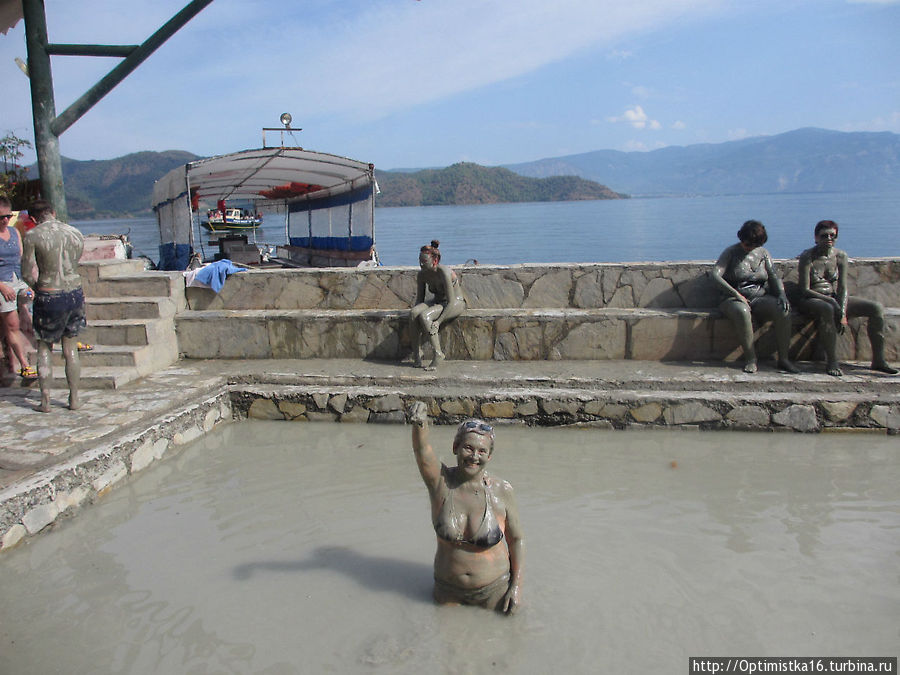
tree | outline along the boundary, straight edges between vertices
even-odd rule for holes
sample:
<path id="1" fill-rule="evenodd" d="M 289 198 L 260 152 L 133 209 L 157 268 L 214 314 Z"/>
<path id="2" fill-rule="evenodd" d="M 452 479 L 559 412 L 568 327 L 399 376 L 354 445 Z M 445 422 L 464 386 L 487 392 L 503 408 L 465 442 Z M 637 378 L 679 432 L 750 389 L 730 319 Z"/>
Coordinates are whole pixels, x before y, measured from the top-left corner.
<path id="1" fill-rule="evenodd" d="M 0 158 L 3 164 L 3 169 L 0 175 L 0 193 L 11 201 L 14 209 L 24 209 L 32 193 L 27 176 L 27 170 L 18 163 L 24 155 L 22 148 L 32 148 L 32 142 L 21 138 L 10 132 L 0 140 Z"/>

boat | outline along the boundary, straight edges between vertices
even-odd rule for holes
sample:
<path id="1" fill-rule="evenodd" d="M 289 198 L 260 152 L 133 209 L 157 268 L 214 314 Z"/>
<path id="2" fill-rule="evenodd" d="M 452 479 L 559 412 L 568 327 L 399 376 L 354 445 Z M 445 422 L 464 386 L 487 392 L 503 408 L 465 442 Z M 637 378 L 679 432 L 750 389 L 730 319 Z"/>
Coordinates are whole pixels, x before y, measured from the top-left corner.
<path id="1" fill-rule="evenodd" d="M 374 202 L 376 187 L 373 164 L 298 147 L 263 147 L 193 161 L 169 171 L 154 184 L 152 203 L 160 231 L 160 270 L 185 270 L 194 256 L 209 259 L 200 230 L 199 214 L 203 203 L 217 203 L 217 211 L 223 212 L 224 230 L 234 230 L 226 202 L 249 205 L 250 214 L 284 214 L 284 245 L 272 245 L 255 241 L 256 230 L 251 221 L 242 224 L 255 237 L 252 243 L 238 237 L 222 236 L 215 258 L 228 257 L 222 244 L 230 244 L 232 253 L 244 255 L 244 264 L 282 264 L 286 267 L 316 267 L 378 265 L 374 237 Z M 206 230 L 219 230 L 207 210 Z M 275 229 L 267 224 L 267 234 Z"/>
<path id="2" fill-rule="evenodd" d="M 202 228 L 212 232 L 252 230 L 258 228 L 262 223 L 262 214 L 245 208 L 227 207 L 219 206 L 219 208 L 207 210 L 207 220 L 201 223 Z"/>

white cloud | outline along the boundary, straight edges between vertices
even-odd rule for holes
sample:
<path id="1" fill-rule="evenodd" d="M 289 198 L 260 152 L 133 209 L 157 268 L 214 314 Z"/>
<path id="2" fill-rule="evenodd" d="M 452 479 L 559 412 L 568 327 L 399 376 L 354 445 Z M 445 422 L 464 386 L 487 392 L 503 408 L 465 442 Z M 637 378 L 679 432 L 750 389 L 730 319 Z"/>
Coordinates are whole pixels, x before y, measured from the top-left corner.
<path id="1" fill-rule="evenodd" d="M 656 120 L 650 119 L 646 113 L 640 105 L 636 105 L 631 108 L 626 109 L 622 116 L 614 117 L 609 117 L 606 121 L 614 123 L 624 122 L 637 129 L 644 129 L 657 130 L 661 129 L 661 124 Z"/>
<path id="2" fill-rule="evenodd" d="M 673 123 L 671 128 L 675 130 L 682 130 L 686 129 L 686 125 L 683 121 L 679 120 L 678 120 Z"/>
<path id="3" fill-rule="evenodd" d="M 607 45 L 627 35 L 651 29 L 677 17 L 704 12 L 719 5 L 718 0 L 650 0 L 640 3 L 622 3 L 617 0 L 519 0 L 375 3 L 349 0 L 352 10 L 341 13 L 339 21 L 327 18 L 324 24 L 289 15 L 282 18 L 286 34 L 269 38 L 265 54 L 276 55 L 268 69 L 260 72 L 259 59 L 248 59 L 246 50 L 223 51 L 221 68 L 235 81 L 256 80 L 259 89 L 278 90 L 303 101 L 307 113 L 315 115 L 355 113 L 365 117 L 373 117 L 443 98 L 522 75 L 586 49 Z M 227 7 L 237 2 L 224 0 Z"/>

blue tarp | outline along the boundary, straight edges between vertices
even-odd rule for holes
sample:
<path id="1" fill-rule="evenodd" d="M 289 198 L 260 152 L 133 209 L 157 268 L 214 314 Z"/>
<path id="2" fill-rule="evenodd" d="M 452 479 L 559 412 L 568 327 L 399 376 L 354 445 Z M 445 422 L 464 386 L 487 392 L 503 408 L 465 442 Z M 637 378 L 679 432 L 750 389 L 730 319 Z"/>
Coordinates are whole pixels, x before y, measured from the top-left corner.
<path id="1" fill-rule="evenodd" d="M 159 262 L 157 268 L 160 270 L 170 271 L 175 270 L 186 270 L 190 261 L 191 249 L 190 244 L 177 244 L 170 242 L 159 245 Z"/>
<path id="2" fill-rule="evenodd" d="M 324 250 L 355 251 L 367 251 L 373 246 L 374 242 L 373 238 L 368 236 L 357 236 L 345 237 L 290 237 L 289 241 L 290 245 L 295 246 Z"/>
<path id="3" fill-rule="evenodd" d="M 212 263 L 208 264 L 198 270 L 195 279 L 207 285 L 217 293 L 221 290 L 228 275 L 235 273 L 245 271 L 245 268 L 236 266 L 233 262 L 228 259 L 222 259 Z"/>

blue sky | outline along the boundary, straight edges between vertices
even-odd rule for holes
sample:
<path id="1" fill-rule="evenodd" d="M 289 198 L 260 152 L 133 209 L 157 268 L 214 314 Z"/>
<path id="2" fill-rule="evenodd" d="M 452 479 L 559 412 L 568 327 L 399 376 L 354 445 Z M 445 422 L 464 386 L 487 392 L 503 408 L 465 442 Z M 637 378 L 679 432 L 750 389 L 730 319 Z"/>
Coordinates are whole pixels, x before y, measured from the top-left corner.
<path id="1" fill-rule="evenodd" d="M 61 154 L 77 159 L 106 159 L 141 150 L 183 149 L 205 156 L 260 146 L 262 126 L 277 126 L 280 112 L 292 112 L 298 145 L 375 163 L 378 168 L 445 166 L 461 160 L 496 165 L 601 149 L 642 150 L 779 133 L 806 126 L 848 131 L 900 131 L 900 1 L 796 0 L 332 0 L 284 3 L 267 0 L 215 0 L 61 137 Z M 46 0 L 50 42 L 129 44 L 141 42 L 186 4 L 188 0 Z M 12 59 L 26 56 L 22 21 L 0 38 L 0 81 L 4 86 L 0 130 L 33 139 L 28 83 Z M 63 110 L 118 62 L 117 58 L 53 57 L 57 113 Z"/>

